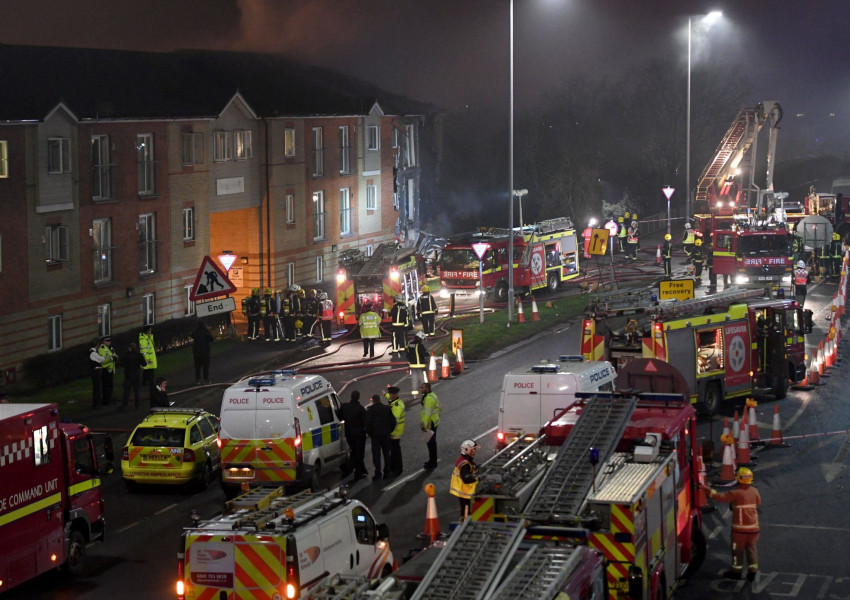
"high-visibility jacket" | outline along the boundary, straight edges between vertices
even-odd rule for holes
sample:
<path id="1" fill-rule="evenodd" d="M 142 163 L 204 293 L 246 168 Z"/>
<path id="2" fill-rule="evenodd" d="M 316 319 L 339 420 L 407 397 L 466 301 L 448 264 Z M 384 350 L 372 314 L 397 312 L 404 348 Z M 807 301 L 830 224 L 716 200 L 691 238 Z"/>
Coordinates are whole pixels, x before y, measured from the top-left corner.
<path id="1" fill-rule="evenodd" d="M 418 340 L 414 340 L 407 346 L 407 356 L 410 369 L 425 369 L 426 367 L 425 361 L 428 359 L 428 353 L 422 342 Z"/>
<path id="2" fill-rule="evenodd" d="M 409 326 L 409 315 L 406 305 L 395 303 L 390 312 L 391 324 L 394 326 Z"/>
<path id="3" fill-rule="evenodd" d="M 732 530 L 744 533 L 755 533 L 759 531 L 758 514 L 757 510 L 761 502 L 760 494 L 754 486 L 742 486 L 726 492 L 718 492 L 711 490 L 710 497 L 719 502 L 730 502 L 732 513 Z"/>
<path id="4" fill-rule="evenodd" d="M 842 254 L 842 242 L 834 240 L 830 245 L 832 257 L 834 259 L 841 258 Z"/>
<path id="5" fill-rule="evenodd" d="M 477 481 L 475 478 L 476 467 L 472 459 L 465 455 L 461 455 L 457 460 L 451 478 L 450 489 L 450 493 L 460 498 L 471 499 L 475 492 Z"/>
<path id="6" fill-rule="evenodd" d="M 417 309 L 420 315 L 435 314 L 437 310 L 437 308 L 434 298 L 428 293 L 423 293 L 417 301 Z"/>
<path id="7" fill-rule="evenodd" d="M 390 407 L 396 420 L 396 426 L 389 436 L 393 439 L 400 439 L 404 433 L 405 425 L 405 406 L 403 401 L 399 398 L 398 398 L 390 402 Z"/>
<path id="8" fill-rule="evenodd" d="M 626 229 L 627 229 L 624 223 L 620 223 L 618 229 L 617 237 L 621 238 L 625 238 L 627 233 Z"/>
<path id="9" fill-rule="evenodd" d="M 102 365 L 101 363 L 102 368 L 110 373 L 114 373 L 115 369 L 115 362 L 116 357 L 114 353 L 111 348 L 101 344 L 98 349 L 98 354 L 104 358 Z"/>
<path id="10" fill-rule="evenodd" d="M 100 370 L 105 359 L 99 352 L 100 348 L 99 346 L 93 346 L 90 350 L 89 359 L 89 363 L 90 371 Z"/>
<path id="11" fill-rule="evenodd" d="M 321 320 L 333 320 L 333 305 L 332 301 L 328 299 L 325 299 L 320 301 L 318 318 Z"/>
<path id="12" fill-rule="evenodd" d="M 694 244 L 695 238 L 694 233 L 692 229 L 687 229 L 684 236 L 683 241 L 683 245 L 690 245 Z"/>
<path id="13" fill-rule="evenodd" d="M 293 314 L 292 305 L 292 301 L 290 297 L 285 297 L 283 300 L 280 311 L 283 316 L 287 317 Z"/>
<path id="14" fill-rule="evenodd" d="M 433 392 L 429 392 L 422 400 L 422 408 L 420 414 L 420 421 L 422 429 L 429 429 L 438 426 L 440 421 L 441 405 L 439 399 Z"/>
<path id="15" fill-rule="evenodd" d="M 634 228 L 630 227 L 628 231 L 627 238 L 627 243 L 638 243 L 638 231 L 636 227 Z"/>
<path id="16" fill-rule="evenodd" d="M 139 333 L 139 351 L 147 363 L 147 364 L 141 368 L 144 370 L 157 368 L 157 358 L 154 343 L 153 334 Z"/>
<path id="17" fill-rule="evenodd" d="M 358 322 L 360 330 L 360 334 L 362 338 L 376 338 L 380 337 L 380 316 L 372 310 L 361 314 Z"/>
<path id="18" fill-rule="evenodd" d="M 807 285 L 808 281 L 808 271 L 803 268 L 797 268 L 794 272 L 794 284 L 798 286 L 803 286 Z"/>

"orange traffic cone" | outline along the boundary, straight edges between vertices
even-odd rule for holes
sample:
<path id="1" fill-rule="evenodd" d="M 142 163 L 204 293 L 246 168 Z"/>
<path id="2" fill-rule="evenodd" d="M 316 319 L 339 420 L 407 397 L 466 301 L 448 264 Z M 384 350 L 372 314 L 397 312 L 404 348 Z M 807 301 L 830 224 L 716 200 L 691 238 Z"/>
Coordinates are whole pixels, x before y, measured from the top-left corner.
<path id="1" fill-rule="evenodd" d="M 435 382 L 438 380 L 438 376 L 435 356 L 432 351 L 427 376 L 429 382 Z"/>
<path id="2" fill-rule="evenodd" d="M 522 301 L 518 299 L 517 301 L 518 319 L 518 323 L 524 323 L 525 321 L 522 305 Z"/>
<path id="3" fill-rule="evenodd" d="M 532 321 L 539 321 L 540 317 L 536 301 L 532 295 Z"/>
<path id="4" fill-rule="evenodd" d="M 807 377 L 810 384 L 814 386 L 818 386 L 822 385 L 820 379 L 819 372 L 816 359 L 814 355 L 810 359 L 809 367 L 807 371 Z"/>
<path id="5" fill-rule="evenodd" d="M 823 342 L 820 342 L 817 349 L 817 364 L 819 377 L 825 376 L 825 369 L 823 353 Z"/>
<path id="6" fill-rule="evenodd" d="M 783 439 L 781 427 L 780 422 L 779 410 L 778 405 L 775 405 L 774 410 L 773 420 L 770 440 L 769 443 L 771 445 L 783 445 Z"/>
<path id="7" fill-rule="evenodd" d="M 698 487 L 696 507 L 701 509 L 707 506 L 708 504 L 707 498 L 703 487 L 706 486 L 706 471 L 701 448 L 697 458 L 698 482 Z"/>
<path id="8" fill-rule="evenodd" d="M 759 440 L 758 426 L 756 412 L 757 401 L 753 398 L 748 398 L 746 403 L 749 408 L 748 423 L 749 421 L 749 441 L 752 442 Z"/>
<path id="9" fill-rule="evenodd" d="M 425 492 L 428 497 L 427 502 L 425 527 L 423 533 L 417 535 L 417 539 L 428 539 L 432 543 L 442 537 L 437 511 L 435 497 L 435 485 L 429 482 L 425 487 Z"/>
<path id="10" fill-rule="evenodd" d="M 737 441 L 740 437 L 740 425 L 738 413 L 736 409 L 734 412 L 734 417 L 732 427 L 732 437 Z"/>
<path id="11" fill-rule="evenodd" d="M 660 265 L 661 263 L 661 247 L 659 243 L 657 246 L 656 261 L 656 265 Z"/>
<path id="12" fill-rule="evenodd" d="M 745 414 L 742 420 L 742 425 L 736 448 L 736 461 L 738 465 L 746 464 L 750 464 L 750 446 L 748 429 L 747 424 L 747 416 Z"/>
<path id="13" fill-rule="evenodd" d="M 721 441 L 724 445 L 723 454 L 723 459 L 719 479 L 722 482 L 731 482 L 735 480 L 736 476 L 735 477 L 736 468 L 734 455 L 735 455 L 734 445 L 735 441 L 731 436 L 721 436 Z"/>
<path id="14" fill-rule="evenodd" d="M 450 378 L 451 374 L 450 369 L 450 364 L 447 352 L 445 349 L 442 357 L 441 374 L 441 378 L 446 379 Z"/>
<path id="15" fill-rule="evenodd" d="M 811 384 L 809 380 L 811 373 L 811 366 L 806 368 L 803 380 L 797 384 L 793 385 L 791 389 L 803 391 L 808 391 L 814 389 L 814 385 Z"/>
<path id="16" fill-rule="evenodd" d="M 455 356 L 456 354 L 454 369 L 454 374 L 458 375 L 463 373 L 464 369 L 464 365 L 462 349 L 461 347 L 456 348 Z"/>
<path id="17" fill-rule="evenodd" d="M 728 436 L 730 434 L 730 430 L 728 418 L 727 416 L 725 419 L 724 417 L 724 427 L 721 436 L 721 441 L 724 436 Z"/>

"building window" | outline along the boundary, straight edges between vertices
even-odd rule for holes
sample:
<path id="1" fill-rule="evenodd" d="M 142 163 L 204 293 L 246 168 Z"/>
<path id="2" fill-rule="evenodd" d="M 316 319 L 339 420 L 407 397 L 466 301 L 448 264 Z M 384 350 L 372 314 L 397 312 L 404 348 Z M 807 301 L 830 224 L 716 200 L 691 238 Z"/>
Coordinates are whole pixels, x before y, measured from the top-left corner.
<path id="1" fill-rule="evenodd" d="M 235 159 L 240 160 L 251 159 L 253 155 L 252 148 L 252 132 L 248 130 L 237 130 L 234 133 Z"/>
<path id="2" fill-rule="evenodd" d="M 295 140 L 295 132 L 294 128 L 286 128 L 284 131 L 284 152 L 286 157 L 294 157 L 296 153 Z"/>
<path id="3" fill-rule="evenodd" d="M 376 210 L 377 206 L 377 185 L 366 185 L 366 210 Z"/>
<path id="4" fill-rule="evenodd" d="M 295 223 L 294 202 L 294 194 L 286 194 L 285 197 L 286 223 L 290 224 Z"/>
<path id="5" fill-rule="evenodd" d="M 62 315 L 54 315 L 49 317 L 48 318 L 48 351 L 56 351 L 62 349 Z"/>
<path id="6" fill-rule="evenodd" d="M 65 174 L 71 172 L 71 142 L 70 138 L 48 138 L 48 173 L 53 174 Z"/>
<path id="7" fill-rule="evenodd" d="M 399 200 L 399 196 L 397 191 L 394 191 L 393 196 L 393 206 L 395 211 L 399 211 L 400 209 Z"/>
<path id="8" fill-rule="evenodd" d="M 143 294 L 143 326 L 152 325 L 155 323 L 155 293 Z"/>
<path id="9" fill-rule="evenodd" d="M 0 178 L 8 178 L 9 174 L 8 159 L 8 142 L 5 140 L 0 140 Z"/>
<path id="10" fill-rule="evenodd" d="M 350 194 L 349 188 L 342 188 L 340 191 L 340 235 L 351 235 L 351 217 Z"/>
<path id="11" fill-rule="evenodd" d="M 92 135 L 91 140 L 92 189 L 92 198 L 95 200 L 112 198 L 111 189 L 111 177 L 110 148 L 109 137 L 105 135 Z"/>
<path id="12" fill-rule="evenodd" d="M 295 262 L 290 262 L 286 264 L 287 274 L 287 285 L 291 285 L 296 284 L 295 275 Z"/>
<path id="13" fill-rule="evenodd" d="M 407 166 L 416 166 L 416 149 L 414 132 L 415 134 L 415 126 L 411 123 L 406 126 L 406 136 L 407 160 Z"/>
<path id="14" fill-rule="evenodd" d="M 316 257 L 316 282 L 320 283 L 323 282 L 323 275 L 324 269 L 323 256 L 320 255 Z"/>
<path id="15" fill-rule="evenodd" d="M 399 138 L 401 134 L 399 129 L 397 127 L 393 127 L 393 134 L 392 147 L 395 148 L 399 148 L 400 142 Z"/>
<path id="16" fill-rule="evenodd" d="M 368 244 L 366 247 L 366 257 L 371 257 L 374 253 L 374 248 L 373 244 Z"/>
<path id="17" fill-rule="evenodd" d="M 138 134 L 137 139 L 138 188 L 139 195 L 153 195 L 155 192 L 155 168 L 153 134 Z"/>
<path id="18" fill-rule="evenodd" d="M 203 164 L 204 158 L 203 133 L 198 132 L 182 133 L 182 161 L 183 165 Z"/>
<path id="19" fill-rule="evenodd" d="M 45 246 L 45 261 L 50 264 L 69 260 L 69 244 L 68 227 L 60 225 L 50 226 L 45 228 L 44 240 Z"/>
<path id="20" fill-rule="evenodd" d="M 102 283 L 111 281 L 112 275 L 111 218 L 93 220 L 92 232 L 94 259 L 94 277 L 95 283 Z"/>
<path id="21" fill-rule="evenodd" d="M 347 174 L 351 172 L 350 161 L 350 145 L 349 126 L 341 126 L 339 129 L 339 146 L 340 168 L 340 174 Z"/>
<path id="22" fill-rule="evenodd" d="M 380 130 L 378 125 L 369 125 L 367 129 L 367 149 L 371 151 L 380 149 L 379 142 L 380 138 L 379 134 Z"/>
<path id="23" fill-rule="evenodd" d="M 232 149 L 230 141 L 230 132 L 226 131 L 216 131 L 214 134 L 214 161 L 224 161 L 232 159 Z"/>
<path id="24" fill-rule="evenodd" d="M 98 337 L 108 336 L 112 334 L 111 325 L 111 304 L 108 303 L 97 306 Z"/>
<path id="25" fill-rule="evenodd" d="M 313 206 L 314 228 L 314 241 L 322 240 L 325 239 L 325 214 L 323 192 L 319 191 L 313 193 Z"/>
<path id="26" fill-rule="evenodd" d="M 183 208 L 182 215 L 183 213 L 183 241 L 191 241 L 195 239 L 194 207 Z"/>
<path id="27" fill-rule="evenodd" d="M 148 274 L 156 272 L 157 268 L 157 256 L 155 224 L 155 215 L 151 213 L 140 215 L 138 224 L 139 234 L 140 261 L 139 266 L 140 274 Z"/>
<path id="28" fill-rule="evenodd" d="M 321 127 L 314 127 L 312 130 L 312 173 L 313 177 L 319 177 L 324 175 L 324 162 L 323 131 Z"/>
<path id="29" fill-rule="evenodd" d="M 184 311 L 185 316 L 189 316 L 195 314 L 196 310 L 195 307 L 195 303 L 190 296 L 192 292 L 193 285 L 188 285 L 184 287 L 185 313 Z"/>

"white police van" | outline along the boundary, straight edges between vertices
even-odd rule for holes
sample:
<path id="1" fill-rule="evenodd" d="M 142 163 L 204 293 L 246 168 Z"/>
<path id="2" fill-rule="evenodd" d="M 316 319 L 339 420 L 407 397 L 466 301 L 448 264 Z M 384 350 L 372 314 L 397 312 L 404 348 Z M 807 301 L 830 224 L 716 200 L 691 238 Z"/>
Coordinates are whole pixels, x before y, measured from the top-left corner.
<path id="1" fill-rule="evenodd" d="M 557 363 L 543 362 L 523 370 L 509 372 L 504 376 L 501 394 L 499 415 L 496 436 L 497 447 L 502 447 L 519 437 L 536 437 L 542 427 L 558 413 L 572 406 L 576 400 L 575 393 L 582 392 L 613 391 L 616 371 L 609 361 L 585 361 L 582 356 L 562 355 Z"/>
<path id="2" fill-rule="evenodd" d="M 330 382 L 318 375 L 300 375 L 295 371 L 275 371 L 268 375 L 243 379 L 226 389 L 223 395 L 220 414 L 221 426 L 219 434 L 222 486 L 228 498 L 236 495 L 242 487 L 266 486 L 309 487 L 315 491 L 319 490 L 322 473 L 347 467 L 349 450 L 344 435 L 343 425 L 338 418 L 339 400 Z"/>

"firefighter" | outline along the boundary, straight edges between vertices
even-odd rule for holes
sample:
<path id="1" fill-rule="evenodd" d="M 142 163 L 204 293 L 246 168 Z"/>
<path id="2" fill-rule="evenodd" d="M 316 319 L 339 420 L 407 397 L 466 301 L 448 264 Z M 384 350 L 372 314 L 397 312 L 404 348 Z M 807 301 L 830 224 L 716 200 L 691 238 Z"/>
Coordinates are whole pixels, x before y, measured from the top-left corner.
<path id="1" fill-rule="evenodd" d="M 101 400 L 103 405 L 111 404 L 114 386 L 114 374 L 117 361 L 117 356 L 112 348 L 112 338 L 109 336 L 104 336 L 101 341 L 98 352 L 104 359 L 101 365 L 102 391 L 102 395 Z"/>
<path id="2" fill-rule="evenodd" d="M 460 511 L 461 521 L 470 516 L 471 511 L 471 499 L 475 492 L 478 480 L 476 473 L 477 469 L 474 458 L 479 445 L 473 440 L 466 440 L 460 446 L 461 454 L 456 462 L 451 476 L 450 493 L 459 499 Z"/>
<path id="3" fill-rule="evenodd" d="M 843 245 L 841 241 L 840 233 L 834 232 L 832 241 L 830 245 L 830 252 L 832 276 L 837 277 L 840 275 L 843 250 Z"/>
<path id="4" fill-rule="evenodd" d="M 305 301 L 303 304 L 304 315 L 303 320 L 304 321 L 302 329 L 306 331 L 305 336 L 309 337 L 314 335 L 313 329 L 316 322 L 315 316 L 318 310 L 318 291 L 315 289 L 311 289 L 306 295 Z"/>
<path id="5" fill-rule="evenodd" d="M 795 228 L 791 230 L 793 234 L 792 243 L 793 259 L 795 262 L 804 259 L 804 242 L 802 238 L 798 233 L 797 229 Z"/>
<path id="6" fill-rule="evenodd" d="M 293 290 L 293 292 L 290 298 L 290 309 L 293 320 L 294 335 L 291 341 L 296 341 L 298 337 L 302 336 L 301 326 L 304 322 L 300 320 L 303 318 L 303 305 L 304 291 L 298 284 L 293 284 L 289 287 Z"/>
<path id="7" fill-rule="evenodd" d="M 761 503 L 759 491 L 753 486 L 753 473 L 749 468 L 739 467 L 736 478 L 739 486 L 727 492 L 718 492 L 708 486 L 704 486 L 707 490 L 711 498 L 718 502 L 727 502 L 731 504 L 732 524 L 732 570 L 725 572 L 726 576 L 735 579 L 740 579 L 743 573 L 745 560 L 747 564 L 747 580 L 753 582 L 759 567 L 757 546 L 759 535 L 758 509 Z"/>
<path id="8" fill-rule="evenodd" d="M 258 339 L 259 335 L 261 312 L 261 304 L 258 288 L 252 288 L 251 294 L 248 298 L 247 303 L 248 329 L 248 339 L 253 341 Z"/>
<path id="9" fill-rule="evenodd" d="M 694 268 L 695 287 L 701 287 L 701 279 L 704 262 L 704 256 L 702 246 L 702 239 L 696 238 L 694 244 L 694 248 L 692 252 L 691 260 Z"/>
<path id="10" fill-rule="evenodd" d="M 672 257 L 672 237 L 669 233 L 664 235 L 665 242 L 662 251 L 662 258 L 664 270 L 664 275 L 666 279 L 670 279 L 672 275 L 671 261 Z"/>
<path id="11" fill-rule="evenodd" d="M 157 359 L 154 338 L 151 325 L 146 325 L 139 334 L 138 343 L 139 351 L 147 363 L 142 368 L 142 372 L 141 385 L 148 384 L 149 400 L 153 397 L 156 384 L 156 379 L 155 375 L 158 364 Z"/>
<path id="12" fill-rule="evenodd" d="M 692 261 L 692 255 L 694 251 L 694 247 L 695 237 L 693 229 L 690 223 L 685 223 L 685 230 L 682 241 L 684 251 L 687 257 L 683 264 L 690 264 Z"/>
<path id="13" fill-rule="evenodd" d="M 318 297 L 319 301 L 316 316 L 317 321 L 320 331 L 321 340 L 324 345 L 330 344 L 331 340 L 331 332 L 333 317 L 334 307 L 333 303 L 325 292 L 321 292 Z"/>
<path id="14" fill-rule="evenodd" d="M 637 222 L 633 220 L 630 225 L 626 238 L 627 252 L 628 257 L 632 260 L 636 260 L 637 256 L 636 257 L 639 240 L 638 235 L 638 229 Z"/>
<path id="15" fill-rule="evenodd" d="M 380 317 L 373 309 L 372 304 L 367 302 L 363 307 L 358 323 L 363 344 L 363 357 L 367 357 L 374 358 L 374 354 L 375 340 L 380 337 Z"/>
<path id="16" fill-rule="evenodd" d="M 705 268 L 708 272 L 709 278 L 709 283 L 708 294 L 714 294 L 717 290 L 717 276 L 713 266 L 713 246 L 712 239 L 713 233 L 710 233 L 708 242 L 704 248 L 704 252 Z M 724 290 L 726 286 L 726 278 L 724 275 Z"/>
<path id="17" fill-rule="evenodd" d="M 416 303 L 417 313 L 422 324 L 423 330 L 427 336 L 435 336 L 435 318 L 438 311 L 436 303 L 430 292 L 430 287 L 427 285 L 423 285 L 421 291 L 422 292 Z"/>
<path id="18" fill-rule="evenodd" d="M 428 352 L 424 345 L 426 335 L 423 331 L 418 331 L 408 345 L 406 349 L 410 372 L 412 395 L 416 396 L 422 383 L 428 383 L 427 370 Z"/>
<path id="19" fill-rule="evenodd" d="M 804 306 L 807 293 L 807 285 L 811 280 L 811 276 L 805 267 L 805 263 L 803 260 L 799 260 L 793 273 L 793 277 L 795 296 L 800 307 L 803 308 Z"/>
<path id="20" fill-rule="evenodd" d="M 405 429 L 405 406 L 404 401 L 400 399 L 399 394 L 400 391 L 398 387 L 391 386 L 387 388 L 389 406 L 396 421 L 396 425 L 390 435 L 390 476 L 398 476 L 402 474 L 403 470 L 403 461 L 400 441 Z"/>
<path id="21" fill-rule="evenodd" d="M 627 230 L 626 226 L 624 222 L 624 219 L 621 215 L 618 219 L 618 230 L 617 234 L 618 242 L 618 247 L 621 254 L 625 252 L 625 241 Z"/>
<path id="22" fill-rule="evenodd" d="M 283 337 L 284 341 L 296 341 L 295 319 L 296 319 L 293 308 L 293 297 L 295 296 L 291 285 L 285 292 L 282 298 L 280 311 L 280 315 L 282 319 L 283 331 Z"/>
<path id="23" fill-rule="evenodd" d="M 280 334 L 278 326 L 277 304 L 274 297 L 272 288 L 266 287 L 261 302 L 261 313 L 263 317 L 264 333 L 266 342 L 273 341 L 280 341 Z"/>
<path id="24" fill-rule="evenodd" d="M 402 295 L 396 295 L 395 302 L 390 312 L 390 317 L 392 332 L 392 349 L 391 354 L 401 353 L 405 351 L 406 345 L 406 333 L 410 323 L 409 316 L 409 312 Z"/>
<path id="25" fill-rule="evenodd" d="M 422 396 L 420 415 L 420 424 L 423 434 L 431 433 L 426 442 L 429 457 L 427 462 L 423 463 L 423 469 L 428 470 L 434 470 L 437 466 L 437 455 L 436 432 L 440 422 L 441 404 L 438 397 L 432 390 L 430 383 L 423 383 L 420 389 Z"/>
<path id="26" fill-rule="evenodd" d="M 818 252 L 818 262 L 817 266 L 818 275 L 825 277 L 829 277 L 831 274 L 831 262 L 830 249 L 831 243 L 821 247 Z"/>

